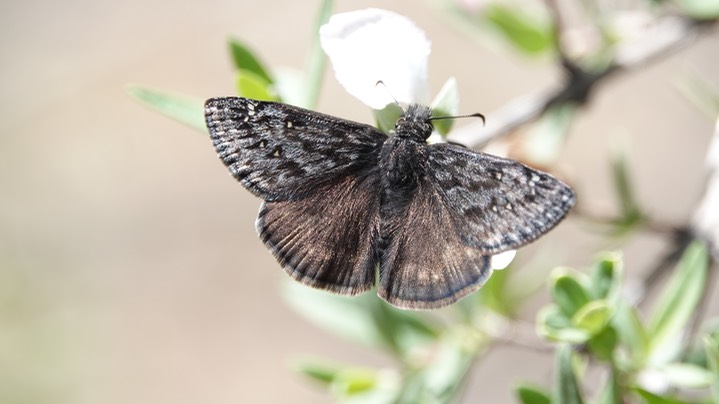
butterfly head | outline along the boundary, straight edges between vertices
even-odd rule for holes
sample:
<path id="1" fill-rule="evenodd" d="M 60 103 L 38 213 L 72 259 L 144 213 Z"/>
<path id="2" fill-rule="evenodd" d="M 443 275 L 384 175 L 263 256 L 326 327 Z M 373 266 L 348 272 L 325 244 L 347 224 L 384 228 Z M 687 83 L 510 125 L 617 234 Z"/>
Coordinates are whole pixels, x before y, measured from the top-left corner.
<path id="1" fill-rule="evenodd" d="M 423 142 L 430 136 L 434 128 L 431 121 L 432 119 L 432 112 L 429 107 L 417 104 L 410 104 L 406 111 L 397 121 L 395 125 L 395 135 L 399 137 L 411 138 L 411 139 Z"/>

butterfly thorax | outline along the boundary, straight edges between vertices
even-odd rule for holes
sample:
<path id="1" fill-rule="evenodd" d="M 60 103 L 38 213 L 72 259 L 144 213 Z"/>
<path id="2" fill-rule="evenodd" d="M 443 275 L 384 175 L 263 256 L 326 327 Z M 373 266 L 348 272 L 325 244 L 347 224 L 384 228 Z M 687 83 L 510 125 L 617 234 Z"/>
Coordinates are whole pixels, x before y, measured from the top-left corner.
<path id="1" fill-rule="evenodd" d="M 406 112 L 397 120 L 395 126 L 395 136 L 402 138 L 408 138 L 423 143 L 431 134 L 433 130 L 433 126 L 431 122 L 432 112 L 429 107 L 417 104 L 410 104 Z"/>

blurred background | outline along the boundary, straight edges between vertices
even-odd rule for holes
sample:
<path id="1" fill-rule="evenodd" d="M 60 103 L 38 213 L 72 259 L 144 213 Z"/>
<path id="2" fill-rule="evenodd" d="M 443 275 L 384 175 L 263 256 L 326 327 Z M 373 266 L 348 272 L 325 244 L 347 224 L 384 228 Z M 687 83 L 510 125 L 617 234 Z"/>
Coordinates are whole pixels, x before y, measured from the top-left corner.
<path id="1" fill-rule="evenodd" d="M 255 235 L 254 222 L 260 202 L 235 182 L 218 159 L 206 136 L 144 108 L 125 96 L 125 85 L 135 83 L 205 98 L 234 94 L 233 70 L 225 41 L 233 35 L 250 44 L 270 66 L 304 67 L 319 1 L 208 1 L 183 3 L 159 0 L 30 2 L 3 1 L 0 16 L 1 71 L 0 146 L 0 401 L 10 403 L 141 403 L 330 402 L 332 398 L 291 370 L 297 355 L 309 354 L 372 366 L 392 366 L 385 356 L 326 333 L 297 314 L 279 295 L 286 276 Z M 588 209 L 612 211 L 614 199 L 608 162 L 610 149 L 617 139 L 628 144 L 636 195 L 650 214 L 666 223 L 686 224 L 704 188 L 704 158 L 714 124 L 678 93 L 675 82 L 688 73 L 719 86 L 719 36 L 714 30 L 660 62 L 604 83 L 573 126 L 558 163 Z M 482 112 L 492 121 L 492 111 L 518 96 L 552 88 L 560 82 L 563 73 L 548 60 L 531 59 L 488 41 L 478 43 L 441 17 L 431 2 L 365 1 L 336 3 L 336 12 L 375 6 L 396 11 L 414 20 L 431 38 L 430 85 L 434 94 L 450 75 L 458 79 L 462 113 Z M 551 383 L 552 355 L 509 347 L 495 347 L 471 373 L 465 402 L 512 402 L 510 387 L 518 380 Z M 578 230 L 579 224 L 571 218 L 541 243 L 568 244 L 572 251 L 551 262 L 584 266 L 603 243 Z M 373 122 L 369 110 L 342 90 L 328 69 L 317 110 L 358 121 Z M 652 266 L 667 240 L 640 233 L 624 246 L 629 278 Z M 522 315 L 531 323 L 536 312 L 528 311 Z M 717 313 L 716 295 L 708 306 Z"/>

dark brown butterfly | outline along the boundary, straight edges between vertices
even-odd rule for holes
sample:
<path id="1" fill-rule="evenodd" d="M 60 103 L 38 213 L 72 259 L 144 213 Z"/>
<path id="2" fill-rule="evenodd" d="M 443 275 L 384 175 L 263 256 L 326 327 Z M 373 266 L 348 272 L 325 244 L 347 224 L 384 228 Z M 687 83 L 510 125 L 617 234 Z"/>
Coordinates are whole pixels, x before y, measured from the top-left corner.
<path id="1" fill-rule="evenodd" d="M 433 131 L 431 109 L 420 105 L 410 105 L 389 137 L 376 128 L 284 104 L 233 97 L 208 99 L 205 106 L 206 123 L 219 156 L 234 177 L 251 192 L 264 200 L 256 224 L 260 237 L 290 276 L 307 285 L 345 295 L 353 295 L 367 291 L 375 285 L 379 270 L 378 295 L 392 305 L 406 309 L 430 309 L 449 305 L 479 288 L 491 275 L 490 256 L 527 244 L 553 228 L 576 202 L 574 192 L 560 180 L 517 162 L 446 143 L 427 145 L 426 140 Z"/>

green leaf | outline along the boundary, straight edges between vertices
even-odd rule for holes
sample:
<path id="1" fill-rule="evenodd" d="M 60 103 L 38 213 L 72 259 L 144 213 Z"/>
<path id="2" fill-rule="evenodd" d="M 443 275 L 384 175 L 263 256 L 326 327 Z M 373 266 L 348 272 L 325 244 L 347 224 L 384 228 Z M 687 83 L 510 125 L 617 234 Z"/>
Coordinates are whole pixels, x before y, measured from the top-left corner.
<path id="1" fill-rule="evenodd" d="M 711 335 L 706 335 L 703 339 L 703 343 L 709 368 L 711 371 L 712 382 L 711 383 L 711 390 L 714 403 L 719 403 L 719 338 Z"/>
<path id="2" fill-rule="evenodd" d="M 549 395 L 545 390 L 541 388 L 528 385 L 521 385 L 515 388 L 515 392 L 519 400 L 523 404 L 551 404 L 551 399 Z"/>
<path id="3" fill-rule="evenodd" d="M 595 300 L 589 302 L 580 308 L 572 317 L 572 324 L 576 327 L 584 330 L 591 335 L 595 335 L 604 329 L 613 314 L 613 310 L 605 300 Z"/>
<path id="4" fill-rule="evenodd" d="M 352 297 L 340 296 L 310 288 L 293 281 L 288 280 L 282 294 L 291 307 L 317 325 L 347 339 L 371 346 L 388 349 L 399 356 L 405 355 L 419 345 L 426 344 L 440 336 L 436 325 L 430 320 L 429 316 L 395 309 L 380 299 L 373 293 Z"/>
<path id="5" fill-rule="evenodd" d="M 552 28 L 547 22 L 540 21 L 533 16 L 519 11 L 519 8 L 501 5 L 500 3 L 490 3 L 486 6 L 484 15 L 488 22 L 489 22 L 501 32 L 506 39 L 518 49 L 528 54 L 536 55 L 548 51 L 552 49 L 553 41 Z"/>
<path id="6" fill-rule="evenodd" d="M 142 104 L 155 110 L 168 117 L 202 132 L 207 133 L 204 116 L 204 102 L 199 99 L 169 93 L 140 86 L 131 85 L 126 87 L 126 93 L 132 98 Z"/>
<path id="7" fill-rule="evenodd" d="M 612 318 L 612 322 L 618 334 L 619 339 L 626 349 L 634 368 L 642 368 L 648 354 L 649 338 L 647 332 L 641 322 L 635 309 L 624 302 L 620 302 L 615 309 L 615 314 Z"/>
<path id="8" fill-rule="evenodd" d="M 459 97 L 456 78 L 450 77 L 445 83 L 431 104 L 434 117 L 446 117 L 459 115 Z M 434 127 L 441 135 L 446 136 L 452 128 L 455 119 L 442 119 L 432 121 Z"/>
<path id="9" fill-rule="evenodd" d="M 599 395 L 598 404 L 622 404 L 626 402 L 624 397 L 625 395 L 623 391 L 623 382 L 626 378 L 626 376 L 621 374 L 615 363 L 611 360 L 611 374 L 604 388 Z M 611 330 L 611 328 L 607 328 L 607 330 Z"/>
<path id="10" fill-rule="evenodd" d="M 634 388 L 635 392 L 638 393 L 641 398 L 644 399 L 647 404 L 689 404 L 689 403 L 672 397 L 666 396 L 661 396 L 648 391 L 641 388 Z"/>
<path id="11" fill-rule="evenodd" d="M 711 20 L 719 18 L 719 0 L 676 0 L 675 3 L 690 17 L 701 20 Z"/>
<path id="12" fill-rule="evenodd" d="M 562 344 L 557 348 L 556 355 L 556 374 L 555 379 L 556 385 L 552 402 L 554 404 L 581 404 L 583 401 L 580 390 L 574 371 L 572 360 L 573 353 L 570 345 Z"/>
<path id="13" fill-rule="evenodd" d="M 713 87 L 710 82 L 696 73 L 684 75 L 676 84 L 677 89 L 699 110 L 710 120 L 713 122 L 719 114 L 719 90 Z"/>
<path id="14" fill-rule="evenodd" d="M 238 70 L 236 73 L 236 87 L 238 92 L 241 96 L 262 101 L 280 101 L 279 97 L 275 95 L 271 84 L 263 78 L 248 70 Z"/>
<path id="15" fill-rule="evenodd" d="M 304 94 L 305 95 L 304 102 L 300 106 L 311 109 L 315 109 L 317 105 L 321 85 L 324 74 L 326 61 L 324 53 L 321 47 L 319 33 L 320 27 L 328 22 L 333 8 L 333 0 L 324 0 L 321 4 L 313 31 L 312 42 L 306 72 L 307 79 Z"/>
<path id="16" fill-rule="evenodd" d="M 268 72 L 264 65 L 250 48 L 239 40 L 234 38 L 230 38 L 228 44 L 235 68 L 240 71 L 249 72 L 265 83 L 272 84 L 274 81 L 272 77 Z"/>
<path id="17" fill-rule="evenodd" d="M 708 387 L 711 385 L 712 379 L 711 373 L 706 369 L 695 365 L 684 363 L 672 363 L 656 368 L 671 385 L 682 388 L 698 389 Z"/>
<path id="18" fill-rule="evenodd" d="M 576 115 L 577 106 L 570 103 L 566 103 L 560 106 L 556 106 L 552 107 L 542 115 L 537 123 L 533 125 L 525 137 L 521 147 L 523 155 L 535 165 L 544 166 L 550 166 L 554 164 L 562 148 L 571 123 Z"/>
<path id="19" fill-rule="evenodd" d="M 612 301 L 618 296 L 621 278 L 622 262 L 622 258 L 621 253 L 603 253 L 595 263 L 591 276 L 591 293 L 594 298 L 599 299 L 606 299 Z"/>
<path id="20" fill-rule="evenodd" d="M 553 299 L 563 314 L 570 318 L 582 307 L 590 301 L 589 295 L 578 279 L 578 275 L 564 268 L 558 268 L 553 272 L 551 290 Z"/>
<path id="21" fill-rule="evenodd" d="M 572 326 L 570 319 L 565 316 L 555 305 L 547 306 L 540 310 L 537 316 L 537 333 L 542 336 L 550 340 L 575 344 L 585 343 L 590 337 L 589 333 L 582 329 L 578 328 Z"/>
<path id="22" fill-rule="evenodd" d="M 613 327 L 609 326 L 610 327 L 605 327 L 599 332 L 592 336 L 592 337 L 588 342 L 589 349 L 597 359 L 605 361 L 612 361 L 614 352 L 618 342 L 618 337 L 617 333 Z"/>
<path id="23" fill-rule="evenodd" d="M 651 336 L 650 345 L 650 356 L 652 363 L 658 364 L 668 362 L 678 350 L 677 345 L 684 328 L 693 315 L 698 304 L 704 292 L 708 262 L 707 249 L 701 242 L 695 241 L 687 247 L 675 271 L 657 300 L 658 304 L 651 318 L 647 334 Z"/>
<path id="24" fill-rule="evenodd" d="M 297 360 L 293 367 L 295 371 L 323 384 L 329 386 L 341 370 L 341 366 L 335 364 L 331 364 L 325 361 L 312 358 L 302 358 L 304 359 Z"/>
<path id="25" fill-rule="evenodd" d="M 377 126 L 383 133 L 389 134 L 393 130 L 398 119 L 403 113 L 403 112 L 399 105 L 392 103 L 386 106 L 380 110 L 373 110 Z"/>
<path id="26" fill-rule="evenodd" d="M 616 194 L 621 211 L 621 218 L 617 224 L 616 236 L 629 231 L 644 221 L 644 216 L 640 209 L 635 197 L 633 190 L 634 189 L 628 169 L 628 153 L 625 147 L 621 146 L 617 146 L 613 151 L 611 159 L 611 165 L 614 184 Z"/>

